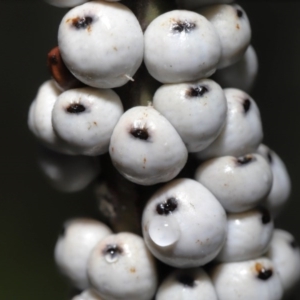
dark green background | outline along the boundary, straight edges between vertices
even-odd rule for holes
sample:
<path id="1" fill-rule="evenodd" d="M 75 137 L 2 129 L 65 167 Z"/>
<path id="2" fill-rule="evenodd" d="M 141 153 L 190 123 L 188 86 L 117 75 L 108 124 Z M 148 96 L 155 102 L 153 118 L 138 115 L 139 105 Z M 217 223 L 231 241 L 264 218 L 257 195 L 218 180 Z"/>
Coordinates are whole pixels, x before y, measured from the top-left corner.
<path id="1" fill-rule="evenodd" d="M 48 78 L 45 59 L 47 53 L 56 43 L 56 35 L 59 22 L 66 10 L 51 7 L 40 0 L 0 0 L 0 70 L 1 74 L 0 93 L 1 179 L 0 193 L 1 197 L 0 208 L 0 299 L 7 300 L 46 300 L 67 299 L 68 287 L 57 273 L 53 260 L 53 250 L 57 234 L 64 220 L 70 217 L 81 215 L 97 216 L 95 199 L 93 195 L 93 186 L 86 190 L 75 194 L 66 194 L 56 191 L 50 187 L 36 165 L 37 145 L 27 127 L 27 114 L 29 106 L 36 93 L 38 86 Z M 300 220 L 299 207 L 300 185 L 299 179 L 300 165 L 299 155 L 300 151 L 299 134 L 300 115 L 299 111 L 300 95 L 300 3 L 284 1 L 278 2 L 240 1 L 250 19 L 253 31 L 253 44 L 258 54 L 260 69 L 256 87 L 251 94 L 260 107 L 263 121 L 265 136 L 264 142 L 276 151 L 284 160 L 292 177 L 293 189 L 291 201 L 276 225 L 292 232 L 300 242 Z"/>

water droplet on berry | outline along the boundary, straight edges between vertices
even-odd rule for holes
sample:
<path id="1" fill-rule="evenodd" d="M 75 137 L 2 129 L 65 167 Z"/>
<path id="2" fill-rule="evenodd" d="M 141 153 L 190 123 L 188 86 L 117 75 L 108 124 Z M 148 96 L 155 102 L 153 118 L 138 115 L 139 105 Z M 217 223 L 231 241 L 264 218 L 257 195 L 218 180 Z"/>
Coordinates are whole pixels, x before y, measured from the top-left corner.
<path id="1" fill-rule="evenodd" d="M 119 258 L 119 257 L 122 252 L 121 248 L 120 248 L 116 245 L 107 245 L 103 252 L 105 258 L 108 263 L 112 263 L 116 262 Z"/>
<path id="2" fill-rule="evenodd" d="M 161 247 L 166 247 L 172 245 L 178 241 L 180 236 L 180 230 L 179 226 L 177 222 L 174 218 L 168 218 L 161 216 L 156 216 L 150 221 L 149 226 L 149 235 L 152 241 L 157 245 Z"/>

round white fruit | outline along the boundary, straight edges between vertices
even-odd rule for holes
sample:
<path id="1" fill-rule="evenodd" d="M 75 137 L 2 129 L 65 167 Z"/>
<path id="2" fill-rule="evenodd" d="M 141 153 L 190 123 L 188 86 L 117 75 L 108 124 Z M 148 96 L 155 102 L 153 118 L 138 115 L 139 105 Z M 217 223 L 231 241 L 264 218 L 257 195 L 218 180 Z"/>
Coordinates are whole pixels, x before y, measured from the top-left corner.
<path id="1" fill-rule="evenodd" d="M 28 115 L 28 124 L 29 128 L 38 140 L 44 145 L 48 148 L 55 151 L 67 154 L 73 154 L 73 152 L 67 148 L 65 144 L 58 138 L 53 129 L 51 117 L 52 110 L 57 99 L 61 92 L 56 86 L 55 82 L 52 80 L 48 80 L 43 83 L 39 88 L 36 96 L 30 107 Z"/>
<path id="2" fill-rule="evenodd" d="M 89 87 L 73 89 L 64 92 L 59 96 L 53 108 L 52 115 L 52 122 L 55 133 L 68 145 L 70 150 L 77 154 L 88 155 L 94 156 L 107 152 L 112 132 L 123 112 L 123 107 L 120 98 L 113 90 L 107 89 L 97 89 Z"/>
<path id="3" fill-rule="evenodd" d="M 109 149 L 110 155 L 113 163 L 119 172 L 129 180 L 142 185 L 151 185 L 156 183 L 168 181 L 174 178 L 184 166 L 187 160 L 188 153 L 186 148 L 178 133 L 166 118 L 152 107 L 137 106 L 130 109 L 123 114 L 116 126 L 112 134 Z"/>
<path id="4" fill-rule="evenodd" d="M 151 255 L 144 243 L 143 239 L 140 236 L 130 233 L 123 232 L 121 233 L 108 236 L 97 244 L 90 256 L 88 266 L 88 274 L 91 284 L 96 290 L 98 294 L 106 300 L 150 300 L 154 295 L 157 285 L 157 277 L 155 263 L 154 259 Z"/>
<path id="5" fill-rule="evenodd" d="M 258 149 L 257 152 L 265 157 L 268 161 L 270 165 L 273 175 L 273 180 L 272 187 L 270 192 L 267 196 L 265 200 L 266 204 L 275 218 L 282 210 L 282 209 L 288 200 L 291 192 L 291 182 L 289 174 L 286 167 L 284 163 L 278 155 L 273 151 L 263 144 L 261 144 Z"/>
<path id="6" fill-rule="evenodd" d="M 71 299 L 73 300 L 103 300 L 103 298 L 99 298 L 101 297 L 92 289 L 88 289 L 84 290 L 81 294 L 77 295 L 76 296 Z"/>
<path id="7" fill-rule="evenodd" d="M 149 200 L 144 209 L 142 219 L 142 226 L 144 239 L 147 246 L 155 257 L 167 264 L 175 267 L 182 268 L 196 267 L 204 265 L 214 259 L 221 249 L 225 241 L 227 229 L 226 214 L 223 208 L 214 196 L 201 184 L 191 179 L 177 179 L 168 183 L 157 191 Z"/>
<path id="8" fill-rule="evenodd" d="M 214 5 L 206 7 L 197 11 L 208 19 L 212 24 L 216 30 L 219 36 L 221 43 L 221 57 L 217 68 L 223 68 L 233 64 L 239 60 L 244 54 L 251 41 L 251 29 L 249 21 L 246 12 L 239 5 L 235 4 L 233 5 L 221 4 L 219 5 Z"/>
<path id="9" fill-rule="evenodd" d="M 212 159 L 206 161 L 197 168 L 194 178 L 211 191 L 220 202 L 227 212 L 242 212 L 254 207 L 263 201 L 271 189 L 273 177 L 271 169 L 267 161 L 259 154 L 252 153 L 241 157 L 225 156 Z"/>
<path id="10" fill-rule="evenodd" d="M 77 192 L 85 188 L 96 178 L 100 171 L 100 165 L 99 161 L 97 157 L 79 156 L 73 156 L 56 153 L 51 151 L 47 151 L 46 149 L 42 149 L 39 153 L 38 158 L 38 165 L 48 181 L 51 186 L 55 189 L 60 191 L 69 193 L 73 192 Z"/>
<path id="11" fill-rule="evenodd" d="M 72 9 L 64 16 L 60 24 L 58 34 L 58 45 L 64 62 L 73 75 L 81 81 L 90 86 L 101 88 L 110 88 L 122 86 L 128 82 L 132 78 L 142 62 L 143 58 L 143 48 L 144 46 L 142 30 L 138 21 L 134 14 L 125 6 L 117 2 L 109 2 L 98 0 L 88 2 Z"/>
<path id="12" fill-rule="evenodd" d="M 150 23 L 145 32 L 145 47 L 144 60 L 149 73 L 157 80 L 163 83 L 178 83 L 188 81 L 192 81 L 208 77 L 214 73 L 220 58 L 221 50 L 220 40 L 212 24 L 204 17 L 194 12 L 183 10 L 175 10 L 163 14 L 159 16 Z"/>
<path id="13" fill-rule="evenodd" d="M 88 1 L 89 0 L 44 0 L 48 3 L 54 6 L 61 7 L 76 7 L 74 6 L 80 5 Z"/>
<path id="14" fill-rule="evenodd" d="M 251 300 L 255 299 L 266 300 L 281 300 L 283 295 L 283 290 L 275 265 L 268 259 L 263 257 L 253 260 L 220 264 L 213 267 L 210 274 L 216 290 L 219 300 Z"/>
<path id="15" fill-rule="evenodd" d="M 272 237 L 274 225 L 270 214 L 268 210 L 261 207 L 262 208 L 253 209 L 249 211 L 235 214 L 232 213 L 227 215 L 228 229 L 225 243 L 217 258 L 218 261 L 225 262 L 232 262 L 243 261 L 256 258 L 264 254 L 268 248 Z"/>
<path id="16" fill-rule="evenodd" d="M 267 255 L 272 261 L 276 268 L 277 268 L 280 279 L 283 286 L 285 295 L 289 295 L 300 281 L 300 250 L 298 245 L 294 237 L 288 232 L 284 230 L 280 229 L 275 229 L 273 237 Z"/>
<path id="17" fill-rule="evenodd" d="M 176 270 L 171 273 L 162 283 L 159 287 L 156 296 L 155 300 L 192 300 L 203 300 L 201 299 L 210 300 L 218 300 L 215 290 L 210 278 L 205 271 L 201 268 L 194 268 L 192 269 Z"/>
<path id="18" fill-rule="evenodd" d="M 228 88 L 224 90 L 227 102 L 227 116 L 225 124 L 221 132 L 214 142 L 205 149 L 196 155 L 201 159 L 206 159 L 214 157 L 230 155 L 236 156 L 236 157 L 255 152 L 262 140 L 263 134 L 262 124 L 259 110 L 254 100 L 246 93 L 241 90 L 233 88 Z"/>
<path id="19" fill-rule="evenodd" d="M 88 287 L 89 283 L 87 275 L 87 264 L 90 253 L 97 243 L 105 237 L 112 233 L 110 229 L 104 224 L 94 219 L 82 218 L 78 218 L 67 221 L 64 225 L 63 230 L 58 239 L 55 246 L 55 251 L 54 255 L 55 261 L 61 272 L 71 281 L 72 285 L 80 289 L 84 289 Z"/>
<path id="20" fill-rule="evenodd" d="M 166 84 L 161 86 L 155 93 L 153 99 L 153 107 L 167 118 L 180 135 L 189 152 L 196 152 L 204 149 L 216 139 L 222 128 L 225 122 L 227 110 L 227 102 L 222 88 L 215 82 L 209 79 L 203 79 L 198 81 L 178 84 Z"/>
<path id="21" fill-rule="evenodd" d="M 238 88 L 246 92 L 251 91 L 258 73 L 259 65 L 257 56 L 253 46 L 250 45 L 241 59 L 235 63 L 225 68 L 217 70 L 214 75 L 215 80 L 224 88 L 228 88 L 233 87 Z"/>

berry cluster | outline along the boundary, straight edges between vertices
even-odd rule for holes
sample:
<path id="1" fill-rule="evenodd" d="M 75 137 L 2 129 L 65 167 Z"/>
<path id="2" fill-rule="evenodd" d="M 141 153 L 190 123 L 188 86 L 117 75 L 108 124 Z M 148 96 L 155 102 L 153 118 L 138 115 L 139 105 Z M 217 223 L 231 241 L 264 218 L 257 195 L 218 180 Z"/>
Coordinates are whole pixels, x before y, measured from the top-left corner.
<path id="1" fill-rule="evenodd" d="M 278 300 L 288 295 L 300 278 L 300 251 L 293 237 L 282 229 L 274 229 L 274 220 L 290 195 L 290 179 L 284 164 L 276 153 L 262 143 L 263 132 L 259 109 L 249 93 L 257 72 L 257 58 L 251 42 L 251 29 L 247 15 L 241 6 L 225 1 L 177 0 L 173 10 L 153 10 L 149 20 L 144 16 L 151 12 L 151 1 L 127 1 L 136 5 L 130 9 L 119 1 L 47 0 L 52 5 L 72 7 L 61 20 L 58 32 L 58 46 L 48 53 L 48 64 L 53 78 L 42 84 L 29 110 L 27 125 L 40 142 L 56 154 L 45 151 L 40 164 L 55 186 L 66 191 L 75 191 L 85 188 L 102 171 L 102 179 L 97 188 L 100 210 L 110 227 L 99 221 L 87 218 L 72 219 L 66 222 L 55 246 L 55 260 L 60 270 L 81 293 L 72 300 L 117 300 L 212 299 L 227 300 L 244 299 Z M 141 7 L 145 7 L 144 15 L 140 13 Z"/>

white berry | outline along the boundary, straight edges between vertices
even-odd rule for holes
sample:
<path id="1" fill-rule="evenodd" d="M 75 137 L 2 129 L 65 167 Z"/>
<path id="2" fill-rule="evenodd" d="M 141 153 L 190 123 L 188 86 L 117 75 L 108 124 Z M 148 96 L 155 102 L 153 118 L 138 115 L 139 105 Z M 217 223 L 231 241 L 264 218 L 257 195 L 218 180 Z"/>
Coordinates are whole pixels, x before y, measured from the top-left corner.
<path id="1" fill-rule="evenodd" d="M 88 87 L 84 88 L 73 89 L 63 92 L 58 98 L 53 108 L 52 115 L 52 122 L 54 130 L 59 137 L 68 144 L 70 149 L 75 153 L 79 154 L 95 156 L 107 152 L 112 132 L 123 112 L 123 107 L 120 98 L 113 90 L 107 89 L 98 89 Z"/>
<path id="2" fill-rule="evenodd" d="M 89 259 L 88 268 L 88 275 L 92 286 L 96 289 L 98 294 L 106 300 L 151 300 L 154 294 L 157 286 L 157 275 L 154 260 L 144 243 L 143 239 L 140 236 L 130 233 L 123 232 L 121 233 L 108 236 L 96 245 Z"/>
<path id="3" fill-rule="evenodd" d="M 214 5 L 206 7 L 197 11 L 201 14 L 207 18 L 212 24 L 216 30 L 220 38 L 221 44 L 221 58 L 219 63 L 218 68 L 223 68 L 228 66 L 238 61 L 244 54 L 246 50 L 250 43 L 251 37 L 251 29 L 249 21 L 245 11 L 237 4 L 231 5 L 223 4 L 218 5 Z"/>
<path id="4" fill-rule="evenodd" d="M 65 15 L 60 24 L 58 34 L 58 43 L 61 54 L 66 65 L 75 77 L 90 86 L 101 88 L 109 88 L 122 86 L 128 82 L 132 78 L 142 62 L 143 56 L 143 34 L 139 22 L 133 13 L 125 6 L 117 2 L 109 2 L 98 0 L 88 2 L 71 10 Z"/>
<path id="5" fill-rule="evenodd" d="M 99 162 L 96 157 L 80 156 L 71 156 L 57 153 L 45 150 L 40 151 L 38 158 L 38 164 L 41 170 L 52 187 L 57 190 L 70 193 L 73 192 L 77 192 L 85 188 L 96 178 L 100 171 L 100 167 Z"/>
<path id="6" fill-rule="evenodd" d="M 113 163 L 120 173 L 128 179 L 136 183 L 144 185 L 151 185 L 160 182 L 169 181 L 175 177 L 185 165 L 187 158 L 187 150 L 179 135 L 169 121 L 152 107 L 137 106 L 130 109 L 123 114 L 116 126 L 111 137 L 109 151 Z"/>
<path id="7" fill-rule="evenodd" d="M 211 277 L 218 295 L 218 300 L 251 300 L 255 299 L 264 300 L 282 300 L 283 290 L 275 265 L 268 259 L 263 257 L 258 259 L 239 262 L 224 263 L 214 266 L 211 273 Z"/>
<path id="8" fill-rule="evenodd" d="M 198 167 L 195 174 L 195 179 L 201 183 L 211 191 L 220 202 L 227 212 L 242 212 L 252 208 L 259 204 L 267 195 L 271 189 L 273 177 L 271 169 L 267 161 L 259 154 L 252 153 L 241 157 L 225 156 L 212 159 L 205 162 Z"/>
<path id="9" fill-rule="evenodd" d="M 286 295 L 290 294 L 300 280 L 300 250 L 298 245 L 294 237 L 288 232 L 284 230 L 280 229 L 275 229 L 273 236 L 267 256 L 271 259 L 278 271 L 279 276 L 284 289 L 285 296 Z"/>
<path id="10" fill-rule="evenodd" d="M 227 116 L 225 124 L 221 132 L 214 142 L 205 149 L 196 155 L 201 159 L 206 159 L 219 156 L 233 155 L 238 157 L 246 154 L 255 152 L 262 140 L 263 136 L 262 124 L 259 110 L 254 100 L 246 93 L 241 90 L 233 88 L 228 88 L 224 90 L 227 102 Z"/>
<path id="11" fill-rule="evenodd" d="M 195 269 L 176 270 L 171 273 L 162 283 L 159 287 L 156 296 L 155 300 L 192 300 L 203 300 L 201 299 L 210 300 L 218 300 L 215 290 L 210 278 L 205 271 L 201 268 L 193 268 Z"/>
<path id="12" fill-rule="evenodd" d="M 60 94 L 60 90 L 56 86 L 55 82 L 52 80 L 48 80 L 42 84 L 39 88 L 35 99 L 31 105 L 28 115 L 28 124 L 29 128 L 41 143 L 47 147 L 55 151 L 64 153 L 69 154 L 73 154 L 72 150 L 68 149 L 64 143 L 64 142 L 59 139 L 53 129 L 51 117 L 52 110 L 57 98 Z"/>
<path id="13" fill-rule="evenodd" d="M 88 1 L 89 0 L 44 0 L 48 3 L 54 6 L 61 7 L 76 7 L 74 6 L 80 5 Z"/>
<path id="14" fill-rule="evenodd" d="M 144 58 L 146 66 L 150 74 L 157 80 L 163 83 L 176 83 L 188 81 L 192 81 L 207 77 L 213 74 L 219 61 L 221 51 L 220 40 L 215 30 L 209 21 L 204 17 L 194 12 L 182 10 L 175 10 L 163 14 L 152 21 L 147 28 L 145 32 L 145 51 Z"/>
<path id="15" fill-rule="evenodd" d="M 104 224 L 96 220 L 85 218 L 79 218 L 70 220 L 64 224 L 63 231 L 59 237 L 55 246 L 55 261 L 61 271 L 71 282 L 76 288 L 84 289 L 89 286 L 87 275 L 87 264 L 90 253 L 97 243 L 105 237 L 111 234 L 111 230 Z"/>
<path id="16" fill-rule="evenodd" d="M 209 79 L 198 80 L 200 81 L 177 84 L 166 84 L 161 86 L 155 93 L 153 100 L 153 104 L 154 108 L 164 115 L 174 127 L 180 135 L 189 152 L 195 152 L 203 150 L 216 139 L 222 128 L 225 122 L 227 110 L 227 102 L 223 91 L 217 83 Z"/>
<path id="17" fill-rule="evenodd" d="M 221 249 L 224 243 L 227 229 L 226 222 L 226 215 L 224 210 L 217 200 L 206 188 L 196 181 L 189 179 L 178 179 L 170 182 L 157 191 L 149 200 L 145 207 L 143 212 L 142 223 L 143 235 L 147 246 L 155 257 L 167 264 L 175 267 L 184 268 L 202 266 L 215 258 Z"/>
<path id="18" fill-rule="evenodd" d="M 99 298 L 101 297 L 92 289 L 89 289 L 85 290 L 80 294 L 72 298 L 72 300 L 103 300 L 103 298 Z"/>
<path id="19" fill-rule="evenodd" d="M 261 144 L 258 149 L 258 153 L 264 156 L 268 161 L 270 165 L 273 175 L 273 182 L 271 190 L 267 197 L 266 196 L 265 202 L 268 207 L 273 215 L 273 216 L 277 216 L 280 212 L 287 201 L 290 195 L 291 191 L 291 182 L 289 174 L 286 167 L 284 163 L 278 155 L 273 151 L 263 144 Z"/>
<path id="20" fill-rule="evenodd" d="M 232 213 L 227 215 L 228 228 L 226 241 L 222 249 L 217 258 L 218 261 L 227 262 L 242 261 L 256 258 L 264 254 L 268 248 L 272 237 L 274 225 L 269 211 L 263 208 L 257 208 L 249 211 L 235 214 Z"/>
<path id="21" fill-rule="evenodd" d="M 251 90 L 253 86 L 258 73 L 259 64 L 258 63 L 258 59 L 255 51 L 252 45 L 250 45 L 241 59 L 235 63 L 225 68 L 217 70 L 214 75 L 215 80 L 224 88 L 235 87 L 247 92 Z"/>

